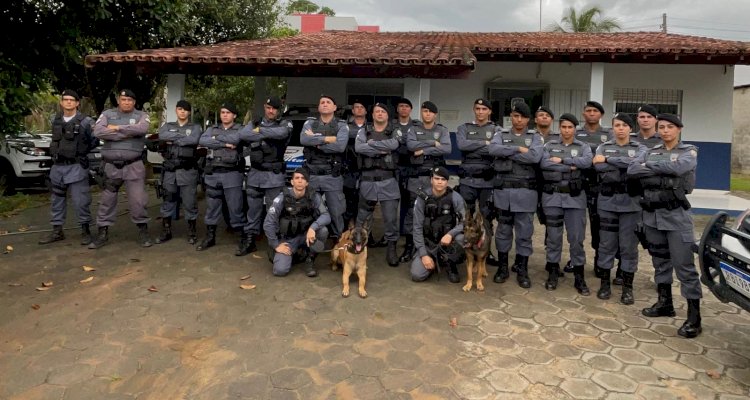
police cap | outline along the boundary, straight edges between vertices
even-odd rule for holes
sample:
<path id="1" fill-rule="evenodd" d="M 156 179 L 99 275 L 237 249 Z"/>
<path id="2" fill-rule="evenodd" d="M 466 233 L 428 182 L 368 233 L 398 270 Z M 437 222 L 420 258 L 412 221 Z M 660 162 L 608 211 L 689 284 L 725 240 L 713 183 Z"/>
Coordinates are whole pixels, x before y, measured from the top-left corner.
<path id="1" fill-rule="evenodd" d="M 176 105 L 176 108 L 181 108 L 189 112 L 193 110 L 192 109 L 191 104 L 186 100 L 182 99 L 178 101 Z"/>
<path id="2" fill-rule="evenodd" d="M 80 101 L 80 97 L 76 91 L 69 89 L 67 89 L 62 92 L 61 97 L 67 97 L 65 96 L 73 97 L 76 101 Z"/>
<path id="3" fill-rule="evenodd" d="M 681 128 L 683 127 L 683 123 L 679 117 L 673 114 L 664 113 L 658 115 L 657 118 L 658 121 L 667 121 Z"/>
<path id="4" fill-rule="evenodd" d="M 578 126 L 579 122 L 576 117 L 572 114 L 568 113 L 565 113 L 559 117 L 559 121 L 561 122 L 563 121 L 567 121 L 571 122 L 574 126 Z"/>
<path id="5" fill-rule="evenodd" d="M 592 100 L 588 100 L 590 101 L 587 101 L 584 108 L 592 107 L 597 109 L 601 114 L 605 114 L 605 111 L 603 106 L 598 102 Z"/>
<path id="6" fill-rule="evenodd" d="M 441 167 L 436 167 L 432 169 L 432 176 L 438 176 L 448 180 L 450 175 L 448 170 L 444 167 L 440 166 Z"/>
<path id="7" fill-rule="evenodd" d="M 434 103 L 430 101 L 426 101 L 422 103 L 421 107 L 422 109 L 426 109 L 432 112 L 433 113 L 438 113 L 438 109 L 435 103 Z"/>
<path id="8" fill-rule="evenodd" d="M 383 103 L 377 102 L 372 107 L 374 112 L 375 107 L 381 108 L 382 109 L 386 111 L 386 112 L 389 116 L 391 115 L 391 111 L 389 106 Z"/>
<path id="9" fill-rule="evenodd" d="M 540 106 L 537 110 L 535 114 L 536 117 L 536 113 L 543 112 L 547 113 L 553 120 L 554 118 L 554 114 L 550 108 L 546 106 Z"/>
<path id="10" fill-rule="evenodd" d="M 630 116 L 628 114 L 619 112 L 621 113 L 615 113 L 613 117 L 613 121 L 615 120 L 619 120 L 625 123 L 630 126 L 631 130 L 634 129 L 634 122 Z"/>
<path id="11" fill-rule="evenodd" d="M 119 96 L 122 97 L 128 97 L 134 100 L 136 100 L 136 96 L 134 92 L 132 90 L 128 89 L 123 89 L 119 92 Z"/>
<path id="12" fill-rule="evenodd" d="M 265 104 L 269 105 L 271 107 L 278 110 L 282 107 L 282 103 L 280 98 L 276 96 L 270 96 L 265 102 Z"/>
<path id="13" fill-rule="evenodd" d="M 396 105 L 397 106 L 401 104 L 405 104 L 409 106 L 411 108 L 413 108 L 413 106 L 410 100 L 402 97 L 397 100 Z"/>
<path id="14" fill-rule="evenodd" d="M 491 108 L 491 104 L 487 99 L 483 98 L 479 98 L 475 100 L 474 105 L 480 105 L 484 106 L 488 108 Z"/>
<path id="15" fill-rule="evenodd" d="M 234 103 L 230 102 L 226 102 L 222 104 L 221 109 L 225 109 L 232 113 L 236 115 L 238 115 L 238 109 L 236 105 Z"/>
<path id="16" fill-rule="evenodd" d="M 530 118 L 531 116 L 531 112 L 529 107 L 526 103 L 520 102 L 518 102 L 513 105 L 511 112 L 515 112 L 521 115 L 526 118 Z"/>
<path id="17" fill-rule="evenodd" d="M 294 170 L 294 174 L 298 174 L 302 175 L 305 179 L 305 180 L 309 182 L 310 174 L 310 172 L 308 168 L 304 167 L 299 167 Z"/>
<path id="18" fill-rule="evenodd" d="M 325 94 L 321 94 L 319 99 L 323 99 L 324 98 L 328 99 L 335 105 L 336 105 L 336 101 L 335 100 L 332 96 Z"/>
<path id="19" fill-rule="evenodd" d="M 651 115 L 656 118 L 658 116 L 658 112 L 657 110 L 654 106 L 646 104 L 638 108 L 638 112 L 642 112 L 647 113 Z"/>

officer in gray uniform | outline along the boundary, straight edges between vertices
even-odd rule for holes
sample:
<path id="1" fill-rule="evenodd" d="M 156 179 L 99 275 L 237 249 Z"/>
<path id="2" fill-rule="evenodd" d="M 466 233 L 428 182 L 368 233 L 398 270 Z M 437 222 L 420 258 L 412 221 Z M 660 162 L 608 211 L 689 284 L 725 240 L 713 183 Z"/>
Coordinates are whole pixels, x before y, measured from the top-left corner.
<path id="1" fill-rule="evenodd" d="M 390 111 L 386 105 L 381 103 L 376 103 L 372 108 L 373 124 L 360 130 L 355 143 L 355 149 L 359 157 L 358 166 L 361 172 L 359 209 L 356 222 L 358 226 L 362 226 L 367 219 L 371 217 L 377 203 L 380 202 L 384 223 L 384 237 L 387 242 L 386 260 L 390 266 L 396 267 L 399 263 L 396 246 L 399 237 L 398 224 L 398 204 L 400 196 L 396 175 L 396 161 L 398 154 L 399 142 L 389 122 Z"/>
<path id="2" fill-rule="evenodd" d="M 575 138 L 575 131 L 578 120 L 571 114 L 563 114 L 560 118 L 560 136 L 552 137 L 544 146 L 544 152 L 540 163 L 542 179 L 543 179 L 541 201 L 546 219 L 546 231 L 545 240 L 547 280 L 544 287 L 548 290 L 556 290 L 559 275 L 563 234 L 563 225 L 567 233 L 571 263 L 574 267 L 574 286 L 581 295 L 591 294 L 586 284 L 583 271 L 586 259 L 583 243 L 585 237 L 586 215 L 586 199 L 584 194 L 581 170 L 590 167 L 593 156 L 589 145 Z"/>
<path id="3" fill-rule="evenodd" d="M 176 214 L 179 202 L 183 204 L 188 224 L 188 243 L 195 244 L 197 240 L 196 231 L 196 223 L 198 212 L 196 196 L 199 176 L 198 171 L 198 162 L 197 147 L 202 131 L 201 125 L 190 122 L 191 104 L 185 100 L 179 100 L 176 105 L 177 121 L 164 124 L 158 131 L 161 154 L 165 158 L 162 167 L 161 185 L 164 191 L 161 209 L 162 225 L 162 231 L 155 243 L 162 243 L 172 239 L 172 232 L 171 227 L 172 217 Z"/>
<path id="4" fill-rule="evenodd" d="M 204 178 L 207 198 L 207 207 L 204 219 L 207 230 L 206 236 L 196 248 L 200 252 L 215 245 L 217 225 L 222 215 L 222 198 L 225 199 L 229 215 L 229 223 L 234 230 L 238 230 L 245 225 L 244 203 L 242 186 L 244 178 L 244 171 L 245 165 L 241 143 L 250 141 L 250 134 L 241 134 L 242 125 L 234 122 L 238 112 L 237 106 L 228 102 L 221 105 L 220 116 L 221 122 L 209 127 L 200 137 L 199 144 L 208 149 Z"/>
<path id="5" fill-rule="evenodd" d="M 150 121 L 148 113 L 135 109 L 136 96 L 131 90 L 125 89 L 120 91 L 118 99 L 118 107 L 104 111 L 99 117 L 94 128 L 94 135 L 103 142 L 102 154 L 104 177 L 104 188 L 101 195 L 97 217 L 98 235 L 89 245 L 90 250 L 104 246 L 108 240 L 108 228 L 115 223 L 118 192 L 121 186 L 125 185 L 131 219 L 139 228 L 139 241 L 142 247 L 150 247 L 152 243 L 147 226 L 149 219 L 146 208 L 148 196 L 145 190 L 145 167 L 142 160 L 145 143 L 145 137 L 148 132 Z"/>
<path id="6" fill-rule="evenodd" d="M 643 211 L 643 226 L 648 249 L 653 261 L 659 301 L 650 307 L 642 310 L 642 314 L 648 317 L 675 316 L 671 293 L 672 271 L 674 270 L 680 282 L 681 295 L 687 300 L 688 307 L 687 319 L 677 333 L 681 336 L 691 338 L 698 336 L 701 332 L 700 300 L 702 293 L 698 274 L 695 267 L 692 249 L 694 242 L 692 217 L 688 210 L 691 206 L 685 195 L 692 192 L 695 182 L 695 169 L 697 165 L 697 148 L 680 140 L 683 125 L 679 117 L 671 114 L 659 114 L 657 127 L 664 143 L 646 151 L 628 167 L 628 174 L 639 179 L 643 191 L 640 201 Z"/>
<path id="7" fill-rule="evenodd" d="M 432 101 L 424 101 L 421 106 L 421 122 L 413 126 L 407 137 L 407 147 L 410 165 L 407 189 L 409 193 L 409 203 L 414 204 L 420 190 L 423 191 L 431 185 L 431 176 L 434 168 L 445 165 L 444 156 L 451 153 L 451 143 L 448 129 L 437 122 L 438 108 Z M 404 230 L 407 241 L 404 253 L 398 261 L 403 262 L 410 262 L 414 256 L 415 247 L 410 247 L 410 234 L 413 242 L 413 233 L 414 211 L 412 206 L 407 212 L 404 226 Z"/>
<path id="8" fill-rule="evenodd" d="M 503 129 L 495 134 L 489 145 L 489 154 L 496 157 L 493 166 L 496 173 L 494 184 L 493 200 L 498 216 L 498 224 L 495 236 L 499 267 L 492 281 L 502 284 L 508 277 L 508 256 L 513 240 L 513 229 L 515 229 L 516 258 L 514 264 L 517 275 L 517 281 L 520 287 L 529 288 L 531 284 L 528 274 L 528 258 L 532 253 L 533 217 L 536 210 L 538 198 L 536 175 L 536 170 L 543 153 L 543 141 L 540 135 L 527 127 L 532 113 L 526 103 L 515 103 L 512 108 L 511 115 L 512 129 Z"/>
<path id="9" fill-rule="evenodd" d="M 245 155 L 250 155 L 250 169 L 246 176 L 247 222 L 244 228 L 236 256 L 243 256 L 257 250 L 255 236 L 261 233 L 264 212 L 285 186 L 285 175 L 286 167 L 284 156 L 293 126 L 291 121 L 281 119 L 280 111 L 282 106 L 280 98 L 273 96 L 266 99 L 264 106 L 264 117 L 254 124 L 249 124 L 242 129 L 241 136 L 249 139 L 248 145 L 245 149 Z"/>
<path id="10" fill-rule="evenodd" d="M 411 154 L 408 149 L 407 144 L 407 139 L 415 125 L 419 124 L 419 121 L 411 119 L 412 103 L 407 98 L 399 98 L 396 103 L 396 117 L 392 122 L 396 136 L 400 145 L 398 151 L 397 171 L 400 195 L 399 228 L 400 232 L 405 236 L 405 245 L 402 253 L 399 257 L 399 262 L 404 263 L 409 262 L 413 257 L 414 249 L 413 236 L 411 233 L 407 233 L 405 228 L 407 215 L 409 210 L 413 205 L 413 201 L 409 201 L 411 197 L 407 188 L 411 169 Z"/>
<path id="11" fill-rule="evenodd" d="M 291 188 L 285 188 L 273 201 L 268 209 L 263 226 L 272 255 L 273 271 L 274 276 L 284 276 L 288 274 L 291 268 L 294 254 L 300 249 L 308 251 L 305 261 L 305 272 L 308 277 L 314 277 L 318 275 L 314 265 L 314 261 L 317 254 L 323 250 L 328 234 L 327 226 L 331 221 L 329 213 L 319 193 L 307 190 L 310 175 L 306 168 L 302 167 L 295 170 L 291 180 Z"/>
<path id="12" fill-rule="evenodd" d="M 641 219 L 641 208 L 633 188 L 634 183 L 628 178 L 627 169 L 634 160 L 646 151 L 646 146 L 631 139 L 630 133 L 634 124 L 629 115 L 622 113 L 618 113 L 613 116 L 612 123 L 615 139 L 604 143 L 597 148 L 594 160 L 595 168 L 599 175 L 600 190 L 598 200 L 598 212 L 600 219 L 600 235 L 598 267 L 600 274 L 601 284 L 596 297 L 605 300 L 611 297 L 610 277 L 615 258 L 619 254 L 623 287 L 620 302 L 627 305 L 634 304 L 633 281 L 638 262 L 638 242 L 635 232 L 636 226 Z"/>
<path id="13" fill-rule="evenodd" d="M 348 132 L 348 141 L 345 153 L 345 171 L 343 174 L 343 187 L 346 203 L 346 210 L 343 218 L 344 226 L 348 228 L 350 221 L 356 221 L 357 217 L 357 211 L 359 207 L 359 183 L 360 173 L 358 165 L 358 157 L 355 150 L 355 141 L 359 132 L 367 126 L 367 111 L 363 102 L 357 99 L 352 102 L 352 116 L 347 120 Z M 376 243 L 368 241 L 368 246 L 372 247 Z"/>
<path id="14" fill-rule="evenodd" d="M 645 145 L 648 149 L 662 143 L 661 138 L 656 128 L 658 112 L 654 106 L 648 105 L 644 105 L 638 108 L 637 119 L 639 130 L 636 132 L 631 133 L 631 139 L 639 142 Z"/>
<path id="15" fill-rule="evenodd" d="M 449 172 L 445 167 L 434 167 L 432 171 L 431 184 L 428 188 L 421 190 L 414 204 L 413 213 L 414 240 L 417 252 L 411 264 L 410 272 L 413 281 L 418 282 L 426 280 L 437 267 L 447 267 L 448 280 L 452 283 L 458 283 L 460 279 L 457 264 L 461 262 L 465 255 L 464 249 L 463 222 L 465 218 L 465 203 L 462 197 L 448 186 Z"/>
<path id="16" fill-rule="evenodd" d="M 322 94 L 319 100 L 318 110 L 320 114 L 319 118 L 310 117 L 304 124 L 300 133 L 300 142 L 304 147 L 305 166 L 310 172 L 310 190 L 317 192 L 324 196 L 327 207 L 331 215 L 332 237 L 339 238 L 344 230 L 343 217 L 346 208 L 343 190 L 343 168 L 344 156 L 349 136 L 348 127 L 345 122 L 336 118 L 334 114 L 337 108 L 335 100 L 330 96 Z"/>
<path id="17" fill-rule="evenodd" d="M 91 200 L 88 169 L 89 163 L 87 155 L 96 145 L 96 141 L 92 135 L 92 128 L 93 120 L 79 112 L 80 97 L 74 90 L 66 90 L 62 92 L 60 104 L 62 112 L 56 116 L 52 122 L 52 141 L 50 147 L 50 152 L 53 162 L 49 175 L 51 186 L 51 222 L 53 230 L 48 236 L 39 240 L 38 244 L 47 244 L 64 239 L 63 227 L 66 217 L 68 191 L 73 202 L 81 229 L 81 245 L 87 245 L 91 243 L 91 235 L 90 231 L 91 215 L 90 208 Z"/>
<path id="18" fill-rule="evenodd" d="M 591 100 L 586 102 L 583 112 L 584 124 L 576 130 L 576 139 L 589 144 L 593 153 L 597 147 L 603 143 L 612 139 L 611 130 L 600 125 L 600 121 L 605 112 L 604 107 L 598 102 Z M 597 181 L 598 175 L 595 169 L 592 167 L 583 171 L 584 183 L 584 187 L 586 194 L 591 236 L 591 246 L 595 251 L 594 266 L 598 277 L 598 270 L 596 267 L 598 261 L 599 235 L 600 224 L 598 214 L 597 203 L 599 186 Z M 565 268 L 565 272 L 573 272 L 570 264 Z"/>

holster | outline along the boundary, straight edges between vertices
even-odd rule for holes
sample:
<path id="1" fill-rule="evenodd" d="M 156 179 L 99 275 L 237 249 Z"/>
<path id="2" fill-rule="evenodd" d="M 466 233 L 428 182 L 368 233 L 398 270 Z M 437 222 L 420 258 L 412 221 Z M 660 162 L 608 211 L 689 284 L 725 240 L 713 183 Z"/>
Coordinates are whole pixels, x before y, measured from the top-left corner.
<path id="1" fill-rule="evenodd" d="M 635 230 L 635 234 L 644 249 L 648 249 L 648 243 L 645 232 L 645 227 L 643 223 L 641 222 L 637 222 Z"/>

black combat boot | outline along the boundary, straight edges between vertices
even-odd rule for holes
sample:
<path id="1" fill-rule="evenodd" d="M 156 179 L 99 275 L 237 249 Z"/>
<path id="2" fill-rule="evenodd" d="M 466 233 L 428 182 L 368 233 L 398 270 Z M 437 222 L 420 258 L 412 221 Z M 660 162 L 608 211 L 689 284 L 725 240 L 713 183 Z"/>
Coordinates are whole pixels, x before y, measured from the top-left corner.
<path id="1" fill-rule="evenodd" d="M 678 331 L 678 335 L 688 338 L 694 338 L 701 334 L 702 330 L 701 324 L 700 307 L 700 299 L 687 299 L 688 308 L 687 319 Z"/>
<path id="2" fill-rule="evenodd" d="M 658 298 L 657 302 L 650 307 L 642 309 L 642 315 L 649 317 L 659 317 L 661 316 L 674 317 L 676 314 L 673 306 L 671 288 L 671 284 L 665 283 L 661 283 L 657 285 Z"/>
<path id="3" fill-rule="evenodd" d="M 244 256 L 253 252 L 257 251 L 257 246 L 254 239 L 254 235 L 251 235 L 243 231 L 239 242 L 237 251 L 235 252 L 235 256 Z"/>
<path id="4" fill-rule="evenodd" d="M 622 271 L 622 281 L 623 279 L 622 288 L 622 292 L 620 302 L 626 305 L 630 305 L 634 304 L 633 285 L 634 273 L 630 272 L 626 272 Z M 620 271 L 618 268 L 618 272 Z"/>
<path id="5" fill-rule="evenodd" d="M 599 269 L 599 276 L 601 280 L 600 287 L 597 292 L 597 296 L 599 299 L 606 300 L 610 299 L 611 295 L 611 286 L 610 284 L 611 270 L 605 269 Z"/>
<path id="6" fill-rule="evenodd" d="M 214 246 L 216 243 L 216 233 L 217 225 L 206 225 L 207 231 L 206 236 L 196 248 L 197 251 L 202 251 Z"/>
<path id="7" fill-rule="evenodd" d="M 314 264 L 315 259 L 317 255 L 314 253 L 310 253 L 306 258 L 304 262 L 304 268 L 306 276 L 312 278 L 317 276 L 318 274 Z"/>
<path id="8" fill-rule="evenodd" d="M 142 247 L 151 247 L 152 245 L 153 244 L 148 232 L 148 227 L 146 223 L 138 223 L 137 226 L 139 230 L 139 243 L 140 243 Z"/>
<path id="9" fill-rule="evenodd" d="M 368 241 L 367 246 L 371 248 L 377 248 L 384 247 L 388 246 L 388 241 L 386 241 L 385 237 L 381 237 L 380 241 L 376 241 L 372 235 L 371 231 L 368 237 Z"/>
<path id="10" fill-rule="evenodd" d="M 559 263 L 554 263 L 548 262 L 545 267 L 546 271 L 548 271 L 548 278 L 544 285 L 547 290 L 554 290 L 557 288 L 560 269 Z"/>
<path id="11" fill-rule="evenodd" d="M 488 265 L 497 267 L 499 264 L 499 263 L 497 259 L 491 251 L 488 254 L 486 261 L 487 266 Z"/>
<path id="12" fill-rule="evenodd" d="M 197 242 L 196 225 L 196 220 L 188 220 L 188 243 L 192 245 L 196 243 Z"/>
<path id="13" fill-rule="evenodd" d="M 448 261 L 447 264 L 448 268 L 447 269 L 447 273 L 449 282 L 454 283 L 458 283 L 460 282 L 460 278 L 458 270 L 455 262 L 451 261 Z"/>
<path id="14" fill-rule="evenodd" d="M 623 285 L 624 279 L 623 272 L 621 268 L 620 269 L 621 261 L 622 260 L 618 260 L 618 265 L 616 271 L 615 277 L 612 281 L 612 284 L 618 286 Z"/>
<path id="15" fill-rule="evenodd" d="M 387 241 L 387 247 L 386 260 L 389 266 L 393 267 L 397 267 L 399 264 L 399 259 L 397 253 L 397 241 Z"/>
<path id="16" fill-rule="evenodd" d="M 520 257 L 517 253 L 514 260 L 514 261 L 511 267 L 510 271 L 514 273 L 517 273 L 517 265 L 521 262 L 520 259 L 521 255 Z"/>
<path id="17" fill-rule="evenodd" d="M 81 239 L 80 244 L 83 245 L 88 245 L 92 242 L 92 238 L 90 230 L 89 224 L 81 224 Z"/>
<path id="18" fill-rule="evenodd" d="M 508 263 L 508 253 L 498 252 L 498 269 L 493 278 L 494 283 L 502 283 L 506 281 L 509 276 Z"/>
<path id="19" fill-rule="evenodd" d="M 590 296 L 590 291 L 585 281 L 584 272 L 584 268 L 583 264 L 578 266 L 574 266 L 574 287 L 578 292 L 580 294 L 584 296 Z"/>
<path id="20" fill-rule="evenodd" d="M 88 246 L 89 249 L 95 249 L 99 248 L 103 246 L 107 243 L 108 239 L 108 226 L 98 226 L 98 232 L 97 236 Z"/>
<path id="21" fill-rule="evenodd" d="M 406 234 L 406 241 L 404 249 L 402 254 L 399 258 L 399 263 L 406 263 L 410 262 L 414 257 L 414 252 L 415 252 L 413 239 L 413 235 Z"/>
<path id="22" fill-rule="evenodd" d="M 52 243 L 58 241 L 64 240 L 64 234 L 63 230 L 62 225 L 53 225 L 51 233 L 47 236 L 39 240 L 38 243 L 40 245 Z"/>
<path id="23" fill-rule="evenodd" d="M 517 255 L 516 259 L 517 259 L 518 264 L 516 264 L 517 280 L 519 287 L 527 289 L 531 287 L 531 282 L 528 273 L 528 256 L 521 256 Z"/>
<path id="24" fill-rule="evenodd" d="M 168 241 L 172 238 L 171 223 L 171 218 L 167 217 L 162 217 L 162 231 L 160 235 L 156 240 L 156 244 L 159 244 Z"/>
<path id="25" fill-rule="evenodd" d="M 569 259 L 563 269 L 563 272 L 566 273 L 572 273 L 574 272 L 574 268 L 570 260 Z"/>

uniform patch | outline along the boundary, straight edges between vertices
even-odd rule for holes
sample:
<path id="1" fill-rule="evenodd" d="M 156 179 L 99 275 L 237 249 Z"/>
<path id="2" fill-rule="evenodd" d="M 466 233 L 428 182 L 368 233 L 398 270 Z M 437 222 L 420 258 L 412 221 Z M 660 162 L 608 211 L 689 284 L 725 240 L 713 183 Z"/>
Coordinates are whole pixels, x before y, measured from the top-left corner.
<path id="1" fill-rule="evenodd" d="M 633 157 L 636 155 L 636 151 L 631 149 L 632 150 L 628 150 L 628 156 L 632 158 Z"/>
<path id="2" fill-rule="evenodd" d="M 679 154 L 673 153 L 671 154 L 670 155 L 670 161 L 677 161 L 677 160 L 679 156 Z"/>
<path id="3" fill-rule="evenodd" d="M 440 136 L 440 132 L 435 132 L 434 131 L 433 136 L 435 140 L 439 140 Z"/>
<path id="4" fill-rule="evenodd" d="M 570 152 L 572 157 L 574 157 L 578 156 L 578 150 L 576 149 L 571 149 L 571 151 Z"/>
<path id="5" fill-rule="evenodd" d="M 697 157 L 697 151 L 695 150 L 690 150 L 690 154 L 694 157 Z"/>
<path id="6" fill-rule="evenodd" d="M 606 135 L 601 135 L 600 138 L 602 143 L 606 142 L 608 140 L 608 136 Z"/>
<path id="7" fill-rule="evenodd" d="M 129 119 L 129 124 L 135 124 L 136 122 L 136 120 L 134 119 Z"/>
<path id="8" fill-rule="evenodd" d="M 190 135 L 192 132 L 192 130 L 190 129 L 186 129 L 186 135 Z"/>
<path id="9" fill-rule="evenodd" d="M 524 143 L 527 145 L 525 146 L 530 146 L 532 143 L 532 139 L 528 138 L 524 140 Z"/>
<path id="10" fill-rule="evenodd" d="M 402 137 L 403 135 L 402 131 L 400 130 L 402 129 L 398 129 L 397 128 L 396 133 L 398 137 Z"/>
<path id="11" fill-rule="evenodd" d="M 487 139 L 491 139 L 493 135 L 491 131 L 487 131 L 486 133 L 486 137 Z"/>

